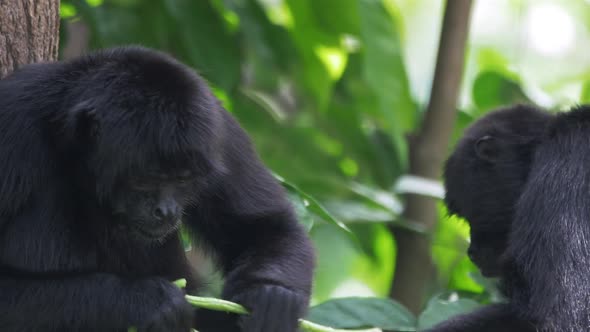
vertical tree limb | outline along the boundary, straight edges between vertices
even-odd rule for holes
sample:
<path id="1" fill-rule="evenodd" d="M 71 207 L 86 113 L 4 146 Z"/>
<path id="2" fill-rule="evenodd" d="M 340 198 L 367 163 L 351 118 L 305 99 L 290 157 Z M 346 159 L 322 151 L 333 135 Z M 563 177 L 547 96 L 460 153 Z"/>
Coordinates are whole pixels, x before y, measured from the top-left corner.
<path id="1" fill-rule="evenodd" d="M 59 27 L 59 0 L 0 0 L 0 79 L 21 65 L 29 63 L 52 60 L 56 60 L 58 53 Z"/>
<path id="2" fill-rule="evenodd" d="M 456 104 L 462 79 L 472 0 L 447 0 L 443 21 L 436 66 L 429 103 L 419 130 L 410 140 L 409 173 L 418 176 L 433 179 L 439 179 L 441 169 L 447 153 L 448 145 L 456 118 Z M 395 277 L 390 295 L 405 305 L 416 314 L 422 309 L 428 287 L 431 283 L 434 270 L 431 257 L 431 240 L 426 236 L 402 229 L 393 229 L 397 245 L 397 255 L 395 271 Z M 433 229 L 437 218 L 436 201 L 432 198 L 416 195 L 407 195 L 404 216 L 406 220 L 422 224 L 429 230 Z"/>

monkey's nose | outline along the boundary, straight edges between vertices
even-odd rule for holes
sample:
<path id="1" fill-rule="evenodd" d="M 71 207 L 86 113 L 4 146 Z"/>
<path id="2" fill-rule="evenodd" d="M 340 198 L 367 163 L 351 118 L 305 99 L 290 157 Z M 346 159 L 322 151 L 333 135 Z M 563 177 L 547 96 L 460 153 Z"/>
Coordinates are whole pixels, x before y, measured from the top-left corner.
<path id="1" fill-rule="evenodd" d="M 160 204 L 154 208 L 153 213 L 154 218 L 160 221 L 174 221 L 179 218 L 180 210 L 177 204 L 170 203 L 166 203 Z"/>

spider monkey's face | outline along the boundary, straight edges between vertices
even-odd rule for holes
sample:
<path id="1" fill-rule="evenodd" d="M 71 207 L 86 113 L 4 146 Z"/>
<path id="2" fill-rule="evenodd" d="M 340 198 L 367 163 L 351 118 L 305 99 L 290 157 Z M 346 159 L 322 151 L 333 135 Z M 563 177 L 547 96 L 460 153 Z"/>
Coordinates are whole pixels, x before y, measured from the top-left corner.
<path id="1" fill-rule="evenodd" d="M 470 257 L 486 276 L 498 276 L 504 264 L 511 259 L 505 252 L 507 247 L 515 209 L 522 191 L 525 186 L 535 150 L 545 134 L 545 129 L 553 116 L 546 112 L 531 106 L 523 105 L 517 105 L 493 111 L 478 120 L 468 128 L 446 163 L 444 175 L 446 191 L 445 202 L 450 212 L 467 220 L 471 228 L 471 243 L 468 252 Z"/>
<path id="2" fill-rule="evenodd" d="M 496 153 L 482 150 L 492 148 L 487 145 L 493 140 L 488 135 L 478 139 L 470 138 L 465 138 L 460 142 L 455 151 L 448 160 L 445 169 L 445 183 L 446 189 L 445 202 L 450 213 L 466 219 L 470 226 L 471 241 L 468 251 L 468 255 L 486 277 L 500 276 L 502 263 L 501 259 L 507 246 L 508 232 L 511 221 L 511 209 L 512 203 L 509 198 L 512 194 L 502 193 L 500 181 L 503 181 L 502 174 L 498 169 L 498 165 L 491 163 L 491 159 L 482 159 L 481 153 Z"/>
<path id="3" fill-rule="evenodd" d="M 483 275 L 489 277 L 500 276 L 512 221 L 514 208 L 526 180 L 528 165 L 526 160 L 521 160 L 523 155 L 520 146 L 511 142 L 509 138 L 487 132 L 483 134 L 479 132 L 468 131 L 467 135 L 459 142 L 456 149 L 447 162 L 445 168 L 445 185 L 446 189 L 445 202 L 450 213 L 466 219 L 470 225 L 471 241 L 468 254 L 471 259 L 480 269 Z"/>
<path id="4" fill-rule="evenodd" d="M 184 208 L 191 200 L 191 189 L 195 187 L 196 178 L 195 174 L 187 168 L 171 171 L 158 171 L 142 174 L 132 175 L 121 182 L 114 196 L 113 208 L 116 215 L 122 219 L 130 232 L 138 238 L 146 242 L 160 240 L 174 233 L 179 227 Z"/>

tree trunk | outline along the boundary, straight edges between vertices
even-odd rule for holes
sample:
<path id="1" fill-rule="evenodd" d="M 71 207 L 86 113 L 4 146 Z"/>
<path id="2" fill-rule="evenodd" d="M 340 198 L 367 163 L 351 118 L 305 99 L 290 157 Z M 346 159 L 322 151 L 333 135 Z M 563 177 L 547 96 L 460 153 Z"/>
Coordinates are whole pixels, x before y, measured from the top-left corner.
<path id="1" fill-rule="evenodd" d="M 0 79 L 23 64 L 53 60 L 57 60 L 59 33 L 59 0 L 0 0 Z"/>
<path id="2" fill-rule="evenodd" d="M 420 130 L 410 139 L 409 173 L 417 176 L 436 180 L 440 178 L 440 171 L 445 158 L 456 117 L 456 105 L 463 72 L 466 39 L 468 35 L 471 0 L 448 0 L 446 4 L 433 83 L 429 103 Z M 417 313 L 422 309 L 428 287 L 431 283 L 434 270 L 431 258 L 431 242 L 427 236 L 403 229 L 393 229 L 397 245 L 397 255 L 394 282 L 392 286 L 391 296 L 407 306 L 412 312 Z M 436 201 L 428 197 L 416 195 L 407 195 L 404 219 L 424 225 L 427 230 L 432 230 L 437 219 Z"/>

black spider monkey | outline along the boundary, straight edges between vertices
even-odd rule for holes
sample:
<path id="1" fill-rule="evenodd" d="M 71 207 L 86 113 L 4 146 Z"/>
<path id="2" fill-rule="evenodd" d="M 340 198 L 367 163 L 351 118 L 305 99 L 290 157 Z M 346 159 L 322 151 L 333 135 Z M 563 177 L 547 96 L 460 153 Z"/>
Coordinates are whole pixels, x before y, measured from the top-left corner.
<path id="1" fill-rule="evenodd" d="M 282 188 L 259 160 L 246 134 L 212 94 L 202 79 L 194 72 L 168 55 L 141 47 L 123 47 L 101 51 L 69 61 L 29 65 L 0 80 L 0 331 L 124 331 L 132 325 L 149 332 L 185 332 L 194 327 L 201 331 L 294 332 L 308 305 L 315 255 L 305 231 L 299 224 Z M 197 291 L 199 284 L 187 262 L 177 231 L 181 220 L 214 255 L 225 277 L 223 297 L 243 304 L 252 313 L 241 317 L 204 311 L 194 312 L 184 298 L 184 292 L 169 282 L 179 278 L 188 278 L 188 290 Z"/>
<path id="2" fill-rule="evenodd" d="M 500 277 L 503 291 L 509 301 L 505 304 L 492 305 L 468 314 L 455 317 L 432 328 L 427 331 L 542 331 L 561 332 L 590 331 L 590 170 L 590 106 L 577 106 L 568 112 L 553 114 L 532 106 L 518 105 L 490 113 L 473 124 L 467 131 L 447 162 L 445 171 L 446 203 L 451 212 L 467 219 L 471 227 L 471 243 L 468 254 L 484 275 Z"/>

